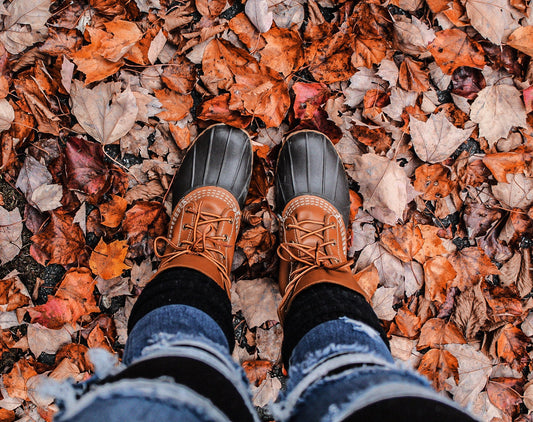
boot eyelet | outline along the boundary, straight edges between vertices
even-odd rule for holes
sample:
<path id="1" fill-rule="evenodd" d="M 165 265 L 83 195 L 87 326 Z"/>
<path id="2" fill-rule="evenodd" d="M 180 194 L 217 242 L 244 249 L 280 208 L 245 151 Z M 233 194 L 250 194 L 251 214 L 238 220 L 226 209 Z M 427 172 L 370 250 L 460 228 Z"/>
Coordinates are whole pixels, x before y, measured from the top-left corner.
<path id="1" fill-rule="evenodd" d="M 333 241 L 332 246 L 336 246 L 336 241 Z"/>
<path id="2" fill-rule="evenodd" d="M 230 218 L 228 222 L 229 224 L 233 224 L 233 218 Z"/>
<path id="3" fill-rule="evenodd" d="M 185 223 L 182 227 L 183 230 L 186 230 L 187 229 L 187 225 Z"/>
<path id="4" fill-rule="evenodd" d="M 333 262 L 338 263 L 339 261 L 339 259 L 335 258 L 333 258 Z"/>
<path id="5" fill-rule="evenodd" d="M 228 236 L 229 235 L 225 234 L 223 236 L 224 241 L 227 242 L 228 240 Z"/>

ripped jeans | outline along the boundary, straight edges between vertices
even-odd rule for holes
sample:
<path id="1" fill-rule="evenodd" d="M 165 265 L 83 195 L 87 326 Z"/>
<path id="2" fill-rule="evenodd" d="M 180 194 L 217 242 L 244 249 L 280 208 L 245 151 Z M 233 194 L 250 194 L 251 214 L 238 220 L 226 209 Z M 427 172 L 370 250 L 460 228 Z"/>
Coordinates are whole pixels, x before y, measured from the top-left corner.
<path id="1" fill-rule="evenodd" d="M 62 422 L 114 421 L 259 421 L 252 404 L 248 382 L 243 371 L 230 356 L 228 342 L 219 326 L 206 313 L 188 305 L 167 305 L 153 310 L 140 319 L 129 335 L 124 356 L 124 368 L 113 374 L 96 361 L 96 377 L 77 392 L 64 391 L 59 401 L 60 411 L 54 420 Z M 380 421 L 384 420 L 407 421 L 471 421 L 475 420 L 449 400 L 433 391 L 427 380 L 411 370 L 396 365 L 388 349 L 376 331 L 363 323 L 347 318 L 340 318 L 319 324 L 303 336 L 291 353 L 288 388 L 281 393 L 277 403 L 270 406 L 277 421 Z"/>

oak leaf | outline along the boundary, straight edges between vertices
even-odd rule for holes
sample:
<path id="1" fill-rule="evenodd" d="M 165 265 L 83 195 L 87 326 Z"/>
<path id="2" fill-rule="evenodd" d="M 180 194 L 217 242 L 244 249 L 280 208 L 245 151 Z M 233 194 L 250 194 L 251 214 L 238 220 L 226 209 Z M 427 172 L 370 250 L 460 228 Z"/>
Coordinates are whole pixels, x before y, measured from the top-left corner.
<path id="1" fill-rule="evenodd" d="M 455 69 L 461 66 L 468 66 L 482 69 L 485 64 L 484 53 L 482 47 L 475 41 L 468 37 L 466 33 L 456 28 L 437 31 L 435 40 L 428 45 L 428 49 L 434 57 L 436 62 L 445 74 L 451 75 Z"/>
<path id="2" fill-rule="evenodd" d="M 418 156 L 424 161 L 431 163 L 438 163 L 447 159 L 462 143 L 468 139 L 473 129 L 460 129 L 453 125 L 447 118 L 443 110 L 436 114 L 432 114 L 428 120 L 424 122 L 410 116 L 409 127 L 414 148 Z"/>
<path id="3" fill-rule="evenodd" d="M 431 381 L 434 388 L 439 391 L 449 388 L 449 386 L 446 381 L 449 377 L 453 377 L 456 383 L 459 383 L 458 365 L 458 361 L 449 351 L 440 349 L 432 349 L 423 356 L 418 369 L 421 374 L 426 376 Z"/>
<path id="4" fill-rule="evenodd" d="M 130 268 L 128 265 L 124 264 L 124 260 L 128 252 L 127 240 L 122 241 L 116 240 L 107 245 L 101 238 L 99 242 L 92 253 L 89 262 L 90 267 L 94 274 L 98 275 L 105 280 L 108 280 L 120 276 L 123 271 Z"/>
<path id="5" fill-rule="evenodd" d="M 479 124 L 479 135 L 486 138 L 491 146 L 495 144 L 498 139 L 507 137 L 512 127 L 526 127 L 526 114 L 524 104 L 520 97 L 520 93 L 513 85 L 502 85 L 489 86 L 481 90 L 472 104 L 470 115 L 471 120 Z"/>
<path id="6" fill-rule="evenodd" d="M 407 203 L 412 200 L 414 191 L 403 169 L 398 165 L 396 161 L 370 153 L 355 158 L 354 164 L 355 169 L 350 172 L 352 176 L 360 185 L 360 192 L 364 200 L 363 205 L 364 209 L 369 211 L 375 218 L 387 224 L 395 225 L 398 219 L 402 218 Z"/>
<path id="7" fill-rule="evenodd" d="M 74 80 L 71 88 L 72 112 L 76 117 L 80 125 L 86 130 L 88 134 L 101 143 L 105 145 L 114 143 L 129 132 L 134 125 L 138 111 L 136 100 L 129 86 L 123 91 L 121 91 L 121 83 L 117 82 L 107 83 L 100 83 L 92 89 L 85 88 L 80 81 Z"/>

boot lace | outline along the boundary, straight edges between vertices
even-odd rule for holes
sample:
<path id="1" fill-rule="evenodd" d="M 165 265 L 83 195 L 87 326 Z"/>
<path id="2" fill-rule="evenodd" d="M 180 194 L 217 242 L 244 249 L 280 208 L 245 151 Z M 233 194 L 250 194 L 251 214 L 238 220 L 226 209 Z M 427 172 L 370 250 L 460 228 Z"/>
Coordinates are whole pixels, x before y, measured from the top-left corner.
<path id="1" fill-rule="evenodd" d="M 194 214 L 194 219 L 192 224 L 184 224 L 183 229 L 192 230 L 192 240 L 186 239 L 177 244 L 168 238 L 162 236 L 156 237 L 154 247 L 155 255 L 162 260 L 172 260 L 180 256 L 187 254 L 193 254 L 204 257 L 217 266 L 223 276 L 225 290 L 229 293 L 231 286 L 231 280 L 227 271 L 226 267 L 221 261 L 225 262 L 226 258 L 225 254 L 213 245 L 229 246 L 227 235 L 216 235 L 218 225 L 222 222 L 233 222 L 232 217 L 222 217 L 219 215 L 203 211 L 201 211 L 202 205 L 200 202 L 197 210 L 190 208 L 185 209 L 184 212 Z M 158 242 L 162 242 L 171 247 L 173 251 L 163 254 L 158 252 Z"/>
<path id="2" fill-rule="evenodd" d="M 330 245 L 336 245 L 334 240 L 325 241 L 325 232 L 330 229 L 336 229 L 335 223 L 328 224 L 318 220 L 301 220 L 294 224 L 288 224 L 285 229 L 294 229 L 303 233 L 300 238 L 302 243 L 289 242 L 281 243 L 277 250 L 277 253 L 280 259 L 289 263 L 297 263 L 289 276 L 289 282 L 285 290 L 284 296 L 280 305 L 281 310 L 289 302 L 298 283 L 304 275 L 316 269 L 323 268 L 330 270 L 342 270 L 350 268 L 351 262 L 346 260 L 342 261 L 335 255 L 328 255 L 325 248 Z M 304 243 L 305 239 L 314 236 L 320 239 L 313 245 Z M 305 227 L 312 224 L 314 226 L 318 225 L 322 227 L 312 229 Z M 325 265 L 329 262 L 333 262 L 333 264 Z"/>

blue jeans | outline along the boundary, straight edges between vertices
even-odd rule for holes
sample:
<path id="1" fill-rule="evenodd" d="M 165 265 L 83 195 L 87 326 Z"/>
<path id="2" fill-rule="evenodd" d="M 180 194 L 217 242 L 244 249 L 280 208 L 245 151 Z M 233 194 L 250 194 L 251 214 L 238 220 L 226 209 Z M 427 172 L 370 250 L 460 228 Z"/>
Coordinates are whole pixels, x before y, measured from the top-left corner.
<path id="1" fill-rule="evenodd" d="M 242 369 L 230 356 L 226 337 L 212 318 L 198 309 L 185 305 L 167 305 L 159 308 L 145 315 L 134 327 L 128 338 L 123 360 L 126 370 L 111 365 L 107 358 L 95 358 L 96 377 L 83 386 L 63 386 L 60 395 L 60 411 L 56 417 L 56 421 L 152 421 L 213 421 L 246 420 L 240 417 L 229 417 L 224 404 L 214 406 L 215 394 L 210 397 L 203 395 L 193 386 L 177 382 L 174 377 L 160 376 L 149 379 L 134 372 L 127 377 L 121 376 L 129 368 L 142 367 L 158 360 L 175 358 L 177 362 L 196 362 L 220 375 L 234 390 L 233 397 L 240 395 L 242 412 L 250 420 L 259 420 L 252 405 L 248 382 Z M 433 391 L 427 380 L 413 371 L 396 365 L 389 351 L 377 332 L 363 323 L 345 317 L 320 324 L 307 333 L 294 349 L 290 359 L 289 380 L 286 390 L 281 392 L 278 402 L 270 407 L 277 421 L 342 421 L 359 410 L 387 399 L 409 397 L 420 398 L 462 412 L 454 403 Z M 206 385 L 213 381 L 213 377 L 198 381 Z M 472 420 L 464 412 L 465 420 Z"/>

